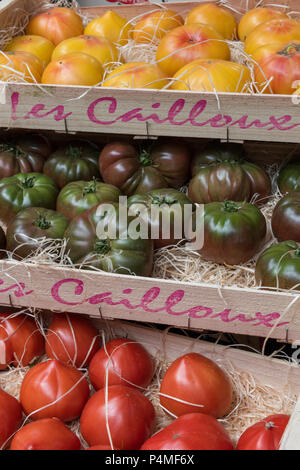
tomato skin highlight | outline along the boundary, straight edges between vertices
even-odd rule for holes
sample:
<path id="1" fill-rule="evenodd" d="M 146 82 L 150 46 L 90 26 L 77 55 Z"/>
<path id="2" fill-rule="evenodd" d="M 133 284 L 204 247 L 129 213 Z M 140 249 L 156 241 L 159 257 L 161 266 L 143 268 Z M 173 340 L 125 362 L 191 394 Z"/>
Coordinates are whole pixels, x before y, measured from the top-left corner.
<path id="1" fill-rule="evenodd" d="M 12 396 L 4 391 L 5 390 L 0 389 L 0 450 L 5 449 L 9 444 L 10 439 L 20 426 L 22 421 L 22 408 L 20 404 L 17 399 Z"/>
<path id="2" fill-rule="evenodd" d="M 280 441 L 290 418 L 290 415 L 276 414 L 267 417 L 246 429 L 240 437 L 237 446 L 236 450 L 278 450 L 280 445 Z"/>

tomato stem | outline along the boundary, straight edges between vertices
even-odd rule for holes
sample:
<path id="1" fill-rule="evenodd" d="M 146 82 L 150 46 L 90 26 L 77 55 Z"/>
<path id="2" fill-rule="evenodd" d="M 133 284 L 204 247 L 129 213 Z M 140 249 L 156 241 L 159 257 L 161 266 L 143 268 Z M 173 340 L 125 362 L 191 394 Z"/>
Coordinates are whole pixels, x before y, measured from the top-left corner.
<path id="1" fill-rule="evenodd" d="M 238 212 L 239 208 L 239 207 L 236 202 L 232 201 L 224 201 L 224 211 L 227 212 Z"/>
<path id="2" fill-rule="evenodd" d="M 166 204 L 170 206 L 177 203 L 179 201 L 171 196 L 165 196 L 153 195 L 155 196 L 151 196 L 152 202 L 152 203 L 160 206 L 164 204 Z"/>
<path id="3" fill-rule="evenodd" d="M 39 217 L 38 218 L 34 220 L 36 226 L 43 230 L 46 230 L 50 228 L 51 226 L 51 222 L 47 220 L 45 216 L 39 215 Z"/>
<path id="4" fill-rule="evenodd" d="M 71 158 L 77 159 L 82 157 L 83 151 L 82 147 L 75 147 L 71 145 L 70 144 L 66 152 L 66 155 Z"/>
<path id="5" fill-rule="evenodd" d="M 95 249 L 94 252 L 98 254 L 103 255 L 107 254 L 110 250 L 111 249 L 109 240 L 107 239 L 102 239 L 98 241 L 97 241 L 95 245 Z"/>
<path id="6" fill-rule="evenodd" d="M 274 427 L 275 427 L 275 426 L 274 422 L 270 421 L 268 421 L 267 423 L 266 421 L 265 429 L 268 430 Z"/>
<path id="7" fill-rule="evenodd" d="M 150 166 L 152 164 L 152 160 L 149 152 L 145 150 L 144 150 L 140 153 L 139 158 L 139 160 L 142 165 L 145 166 Z"/>
<path id="8" fill-rule="evenodd" d="M 28 176 L 23 179 L 25 180 L 21 182 L 21 184 L 22 188 L 26 189 L 34 187 L 34 182 L 36 178 L 34 176 L 30 177 L 28 177 Z"/>
<path id="9" fill-rule="evenodd" d="M 292 56 L 300 52 L 300 44 L 292 43 L 291 43 L 283 49 L 281 51 L 277 52 L 278 55 L 291 56 Z"/>
<path id="10" fill-rule="evenodd" d="M 83 195 L 89 194 L 96 193 L 96 178 L 94 177 L 92 181 L 88 182 L 86 186 L 84 187 L 83 191 Z"/>

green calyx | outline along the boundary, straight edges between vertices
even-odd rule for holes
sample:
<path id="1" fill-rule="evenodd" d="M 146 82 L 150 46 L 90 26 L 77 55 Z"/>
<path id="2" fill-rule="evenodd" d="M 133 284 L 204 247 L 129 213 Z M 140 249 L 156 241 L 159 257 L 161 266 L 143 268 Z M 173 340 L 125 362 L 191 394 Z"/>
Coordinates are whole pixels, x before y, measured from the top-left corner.
<path id="1" fill-rule="evenodd" d="M 96 180 L 94 177 L 93 180 L 87 183 L 83 190 L 83 195 L 89 194 L 96 193 L 96 188 L 97 190 L 96 184 Z"/>
<path id="2" fill-rule="evenodd" d="M 278 55 L 289 56 L 289 57 L 294 55 L 300 52 L 300 44 L 291 43 L 283 49 L 281 51 L 277 52 Z"/>
<path id="3" fill-rule="evenodd" d="M 232 201 L 224 201 L 223 205 L 225 213 L 226 212 L 231 212 L 229 213 L 238 212 L 239 208 L 238 204 L 236 202 Z"/>
<path id="4" fill-rule="evenodd" d="M 156 196 L 151 196 L 152 201 L 152 205 L 153 204 L 160 206 L 164 204 L 166 204 L 170 206 L 179 202 L 178 200 L 170 196 L 162 196 L 154 195 Z"/>
<path id="5" fill-rule="evenodd" d="M 30 177 L 26 176 L 28 177 L 23 178 L 25 179 L 21 182 L 21 187 L 24 189 L 26 189 L 34 187 L 34 183 L 36 178 L 34 176 Z"/>
<path id="6" fill-rule="evenodd" d="M 66 152 L 67 157 L 74 158 L 74 159 L 78 159 L 82 157 L 83 151 L 82 147 L 74 147 L 71 145 L 70 144 Z"/>
<path id="7" fill-rule="evenodd" d="M 26 153 L 17 147 L 12 144 L 3 144 L 0 146 L 0 150 L 3 152 L 8 152 L 12 153 L 15 157 L 17 157 L 21 155 L 26 155 Z"/>
<path id="8" fill-rule="evenodd" d="M 39 215 L 39 217 L 38 218 L 34 220 L 35 225 L 39 228 L 43 230 L 46 230 L 50 228 L 51 226 L 51 222 L 47 220 L 45 216 Z"/>
<path id="9" fill-rule="evenodd" d="M 107 239 L 102 239 L 104 240 L 99 240 L 96 242 L 94 252 L 97 254 L 103 255 L 107 254 L 110 250 L 111 249 L 109 240 Z"/>
<path id="10" fill-rule="evenodd" d="M 140 153 L 139 158 L 139 160 L 142 165 L 145 166 L 150 166 L 152 164 L 152 160 L 149 152 L 145 150 L 144 150 Z"/>

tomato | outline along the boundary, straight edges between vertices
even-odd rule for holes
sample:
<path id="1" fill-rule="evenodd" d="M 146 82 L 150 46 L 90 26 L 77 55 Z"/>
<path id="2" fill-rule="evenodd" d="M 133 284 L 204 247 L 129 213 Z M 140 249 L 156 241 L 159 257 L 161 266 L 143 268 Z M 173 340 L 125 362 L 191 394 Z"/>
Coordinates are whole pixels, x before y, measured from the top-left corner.
<path id="1" fill-rule="evenodd" d="M 128 195 L 136 194 L 143 194 L 154 189 L 167 188 L 167 187 L 180 188 L 187 180 L 189 176 L 190 158 L 190 153 L 186 144 L 181 141 L 171 141 L 160 142 L 149 147 L 139 150 L 129 143 L 123 142 L 113 142 L 105 146 L 100 155 L 99 161 L 100 171 L 104 181 L 120 188 L 122 192 Z"/>
<path id="2" fill-rule="evenodd" d="M 65 363 L 71 364 L 79 369 L 87 366 L 99 348 L 99 332 L 92 324 L 89 319 L 73 314 L 61 314 L 54 314 L 52 321 L 48 329 L 46 337 L 46 353 L 49 358 L 57 359 Z"/>
<path id="3" fill-rule="evenodd" d="M 231 442 L 230 438 L 222 424 L 217 421 L 214 417 L 201 413 L 189 413 L 183 415 L 176 419 L 170 424 L 150 438 L 143 444 L 140 450 L 228 450 L 233 450 L 233 446 Z"/>
<path id="4" fill-rule="evenodd" d="M 271 182 L 269 177 L 265 171 L 259 166 L 245 160 L 245 153 L 242 145 L 238 144 L 222 144 L 210 143 L 202 150 L 196 153 L 192 162 L 192 173 L 193 177 L 190 181 L 188 191 L 189 197 L 195 202 L 205 204 L 211 202 L 230 200 L 238 201 L 251 200 L 255 197 L 256 202 L 265 202 L 266 198 L 271 194 Z"/>
<path id="5" fill-rule="evenodd" d="M 131 387 L 123 385 L 113 385 L 106 389 L 104 388 L 96 392 L 89 400 L 83 410 L 80 420 L 80 430 L 83 437 L 90 446 L 99 445 L 110 445 L 107 429 L 108 424 L 113 446 L 121 450 L 137 450 L 152 433 L 154 429 L 155 417 L 155 413 L 154 408 L 150 401 L 139 391 Z"/>
<path id="6" fill-rule="evenodd" d="M 108 445 L 94 445 L 96 446 L 92 446 L 86 449 L 87 450 L 120 450 L 115 448 L 114 449 L 110 448 L 112 447 Z"/>
<path id="7" fill-rule="evenodd" d="M 10 439 L 13 435 L 18 429 L 21 424 L 22 420 L 22 409 L 20 404 L 17 399 L 5 392 L 4 390 L 0 389 L 0 450 L 4 449 L 8 446 Z"/>
<path id="8" fill-rule="evenodd" d="M 20 313 L 17 311 L 13 313 L 0 313 L 0 338 L 5 340 L 0 342 L 0 370 L 5 369 L 11 364 L 17 367 L 23 366 L 21 367 L 27 366 L 38 357 L 43 355 L 45 350 L 44 339 L 37 326 L 33 318 L 28 315 Z"/>
<path id="9" fill-rule="evenodd" d="M 38 239 L 44 238 L 43 246 L 46 246 L 46 240 L 50 240 L 50 244 L 55 239 L 62 239 L 68 224 L 68 219 L 64 216 L 56 211 L 39 207 L 31 207 L 22 210 L 18 213 L 8 226 L 7 231 L 7 250 L 13 252 L 16 257 L 21 259 L 33 255 L 40 246 Z"/>
<path id="10" fill-rule="evenodd" d="M 160 402 L 166 411 L 178 416 L 176 417 L 189 413 L 202 413 L 211 415 L 217 418 L 221 418 L 229 412 L 232 400 L 232 387 L 229 378 L 224 372 L 216 363 L 202 355 L 195 353 L 188 353 L 178 358 L 170 365 L 165 374 L 161 383 L 160 392 Z M 176 400 L 177 399 L 191 403 L 186 404 Z"/>
<path id="11" fill-rule="evenodd" d="M 175 73 L 185 65 L 197 59 L 219 59 L 230 60 L 230 50 L 223 37 L 210 26 L 199 24 L 187 24 L 189 25 L 180 26 L 174 29 L 164 36 L 160 42 L 157 49 L 156 58 L 157 65 L 163 70 L 168 77 L 172 77 Z"/>
<path id="12" fill-rule="evenodd" d="M 28 133 L 30 134 L 25 134 L 17 136 L 14 142 L 16 148 L 23 152 L 27 154 L 32 154 L 40 156 L 45 160 L 50 156 L 52 150 L 52 146 L 50 141 L 45 135 L 41 134 L 34 134 Z"/>
<path id="13" fill-rule="evenodd" d="M 278 201 L 273 211 L 272 218 L 272 230 L 274 235 L 278 241 L 292 240 L 296 242 L 300 242 L 300 192 L 291 192 Z"/>
<path id="14" fill-rule="evenodd" d="M 285 289 L 291 289 L 300 290 L 300 244 L 292 240 L 288 240 L 273 245 L 266 249 L 260 256 L 257 261 L 255 271 L 255 277 L 257 284 L 266 287 Z"/>
<path id="15" fill-rule="evenodd" d="M 5 51 L 23 51 L 28 52 L 36 56 L 41 62 L 44 68 L 47 66 L 51 59 L 51 56 L 54 49 L 54 44 L 50 41 L 42 36 L 30 35 L 24 35 L 22 36 L 18 36 L 12 39 L 10 43 L 6 46 Z"/>
<path id="16" fill-rule="evenodd" d="M 287 164 L 284 168 L 280 170 L 277 181 L 277 184 L 280 191 L 283 194 L 293 191 L 300 191 L 300 162 L 295 161 Z"/>
<path id="17" fill-rule="evenodd" d="M 99 154 L 98 148 L 88 142 L 82 141 L 75 141 L 68 144 L 69 145 L 62 146 L 53 153 L 51 155 L 44 166 L 44 174 L 52 178 L 60 189 L 68 184 L 68 183 L 76 181 L 88 181 L 99 176 L 98 160 Z"/>
<path id="18" fill-rule="evenodd" d="M 92 56 L 81 52 L 74 52 L 59 58 L 50 62 L 44 71 L 41 80 L 41 84 L 84 86 L 94 86 L 100 84 L 102 80 L 104 70 L 100 62 Z"/>
<path id="19" fill-rule="evenodd" d="M 239 23 L 238 28 L 238 36 L 241 41 L 245 41 L 249 34 L 258 26 L 263 23 L 269 22 L 274 19 L 288 19 L 287 15 L 281 11 L 279 11 L 269 8 L 259 7 L 250 10 L 242 17 Z"/>
<path id="20" fill-rule="evenodd" d="M 203 258 L 220 264 L 237 265 L 245 262 L 253 258 L 260 250 L 265 240 L 266 232 L 266 221 L 264 216 L 260 210 L 254 205 L 246 202 L 236 202 L 228 200 L 223 202 L 212 202 L 204 205 L 204 242 L 203 246 L 199 252 Z"/>
<path id="21" fill-rule="evenodd" d="M 152 272 L 153 262 L 153 246 L 151 240 L 142 238 L 132 239 L 128 232 L 128 228 L 134 218 L 129 216 L 127 222 L 125 217 L 119 217 L 119 204 L 110 202 L 111 212 L 107 211 L 107 204 L 103 203 L 75 217 L 70 223 L 65 233 L 65 237 L 67 240 L 67 249 L 69 256 L 73 263 L 83 268 L 95 267 L 100 270 L 122 274 L 134 274 L 140 276 L 150 276 Z M 101 239 L 101 231 L 105 234 Z M 103 209 L 101 212 L 101 205 Z"/>
<path id="22" fill-rule="evenodd" d="M 58 190 L 53 180 L 47 176 L 40 173 L 19 173 L 7 178 L 0 179 L 0 221 L 5 224 L 8 224 L 20 210 L 29 207 L 42 207 L 51 209 L 55 209 Z"/>
<path id="23" fill-rule="evenodd" d="M 84 181 L 75 181 L 67 184 L 60 192 L 57 201 L 57 210 L 71 220 L 77 215 L 92 208 L 102 202 L 107 202 L 111 201 L 118 202 L 121 192 L 119 189 L 112 185 L 98 182 L 94 179 L 88 182 Z"/>
<path id="24" fill-rule="evenodd" d="M 43 70 L 43 65 L 39 59 L 34 55 L 28 52 L 20 51 L 9 51 L 0 54 L 0 80 L 6 82 L 17 82 L 40 83 Z"/>
<path id="25" fill-rule="evenodd" d="M 57 418 L 46 418 L 24 425 L 15 435 L 11 444 L 10 450 L 80 450 L 81 444 L 79 438 L 61 421 Z"/>
<path id="26" fill-rule="evenodd" d="M 226 9 L 212 3 L 205 3 L 198 6 L 189 11 L 186 20 L 186 24 L 204 24 L 208 25 L 212 27 L 220 34 L 226 39 L 231 40 L 235 38 L 236 34 L 237 24 L 235 19 L 231 13 Z"/>
<path id="27" fill-rule="evenodd" d="M 148 233 L 154 243 L 154 247 L 157 248 L 176 244 L 185 237 L 185 229 L 184 224 L 187 217 L 190 217 L 195 209 L 195 205 L 184 193 L 171 188 L 154 190 L 142 195 L 137 194 L 130 197 L 127 202 L 129 209 L 132 213 L 138 214 L 141 209 L 146 211 L 145 217 L 148 221 L 149 228 Z M 169 233 L 163 233 L 167 222 Z M 181 221 L 180 226 L 176 225 L 180 219 Z M 180 229 L 180 234 L 177 233 Z"/>
<path id="28" fill-rule="evenodd" d="M 282 436 L 289 421 L 290 416 L 283 414 L 276 414 L 267 417 L 246 429 L 240 437 L 237 446 L 237 450 L 279 450 L 280 443 Z"/>
<path id="29" fill-rule="evenodd" d="M 37 364 L 28 371 L 23 380 L 20 392 L 20 401 L 24 411 L 33 420 L 56 417 L 66 422 L 71 421 L 79 417 L 89 397 L 89 386 L 87 381 L 82 373 L 72 366 L 64 364 L 55 359 Z"/>
<path id="30" fill-rule="evenodd" d="M 55 8 L 51 8 L 41 13 L 34 16 L 29 22 L 26 28 L 26 35 L 38 35 L 46 38 L 56 45 L 66 39 L 82 34 L 84 29 L 81 18 L 72 9 L 60 7 Z"/>
<path id="31" fill-rule="evenodd" d="M 130 23 L 126 20 L 113 11 L 109 10 L 102 16 L 96 18 L 89 22 L 84 31 L 84 35 L 89 35 L 103 37 L 118 45 L 123 45 L 127 43 L 129 38 L 132 27 Z"/>
<path id="32" fill-rule="evenodd" d="M 245 42 L 245 52 L 249 55 L 253 55 L 259 47 L 269 44 L 279 43 L 280 44 L 284 44 L 288 42 L 296 40 L 300 40 L 300 23 L 294 20 L 287 18 L 289 19 L 275 19 L 259 25 L 249 34 Z"/>
<path id="33" fill-rule="evenodd" d="M 134 28 L 132 32 L 132 36 L 133 40 L 137 43 L 157 43 L 170 31 L 175 28 L 184 24 L 184 21 L 182 17 L 174 11 L 166 9 L 162 9 L 157 11 L 151 12 L 143 16 L 137 23 Z"/>
<path id="34" fill-rule="evenodd" d="M 144 62 L 131 62 L 119 66 L 109 73 L 102 85 L 104 87 L 134 88 L 160 89 L 167 85 L 168 81 L 166 76 L 157 65 Z"/>
<path id="35" fill-rule="evenodd" d="M 71 53 L 77 52 L 81 52 L 92 56 L 100 62 L 102 66 L 108 65 L 112 62 L 116 62 L 120 61 L 119 53 L 116 47 L 107 39 L 103 37 L 81 35 L 77 37 L 71 38 L 61 42 L 54 50 L 52 56 L 52 60 L 54 61 Z"/>
<path id="36" fill-rule="evenodd" d="M 235 93 L 246 92 L 248 84 L 251 82 L 251 77 L 250 70 L 246 67 L 237 63 L 223 60 L 213 59 L 209 60 L 203 59 L 197 59 L 180 68 L 175 74 L 170 88 L 176 90 L 210 92 L 216 91 L 219 92 L 231 92 Z"/>
<path id="37" fill-rule="evenodd" d="M 152 358 L 142 345 L 133 340 L 126 338 L 118 338 L 110 341 L 95 354 L 89 366 L 89 376 L 92 384 L 96 390 L 100 389 L 106 386 L 117 385 L 137 386 L 144 389 L 149 385 L 152 379 L 154 371 L 154 367 Z"/>

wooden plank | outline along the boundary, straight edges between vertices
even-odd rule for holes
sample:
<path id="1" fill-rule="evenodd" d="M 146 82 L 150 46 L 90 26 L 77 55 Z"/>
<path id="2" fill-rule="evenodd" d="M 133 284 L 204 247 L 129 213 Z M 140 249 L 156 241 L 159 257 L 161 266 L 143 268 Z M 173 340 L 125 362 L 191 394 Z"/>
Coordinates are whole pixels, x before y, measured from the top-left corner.
<path id="1" fill-rule="evenodd" d="M 282 437 L 280 446 L 280 450 L 300 450 L 300 397 L 299 397 L 296 404 L 287 426 L 285 432 Z"/>
<path id="2" fill-rule="evenodd" d="M 251 289 L 231 288 L 227 287 L 221 288 L 213 285 L 185 283 L 159 279 L 128 276 L 45 265 L 38 265 L 9 261 L 0 261 L 0 304 L 8 306 L 33 307 L 58 311 L 66 311 L 84 314 L 95 317 L 132 320 L 170 325 L 181 327 L 219 331 L 274 338 L 284 341 L 295 341 L 300 338 L 300 318 L 298 314 L 300 302 L 300 295 Z"/>

